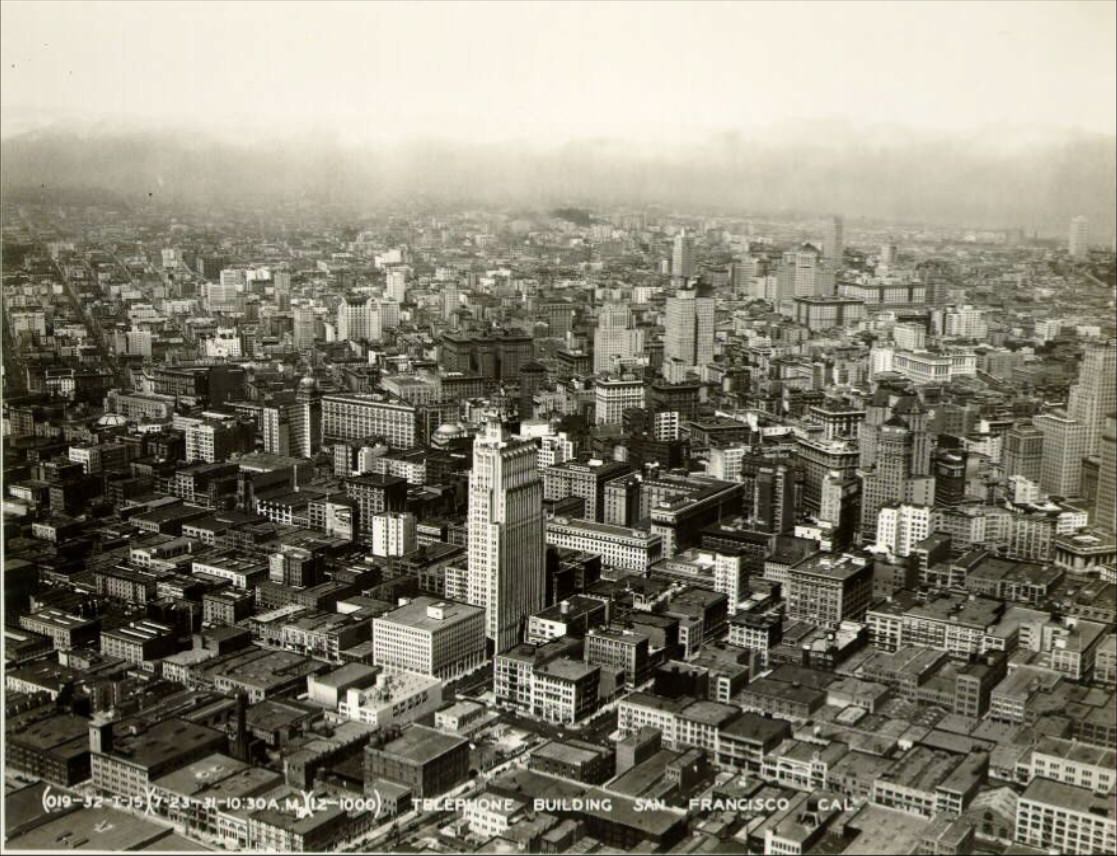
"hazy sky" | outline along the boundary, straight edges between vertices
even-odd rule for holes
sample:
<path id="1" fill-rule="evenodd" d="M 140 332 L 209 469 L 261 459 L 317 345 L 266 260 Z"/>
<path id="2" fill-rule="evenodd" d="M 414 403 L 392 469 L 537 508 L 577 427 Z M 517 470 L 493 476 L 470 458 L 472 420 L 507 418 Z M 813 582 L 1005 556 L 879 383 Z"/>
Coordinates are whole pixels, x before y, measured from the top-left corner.
<path id="1" fill-rule="evenodd" d="M 6 136 L 43 121 L 110 117 L 173 123 L 235 133 L 282 120 L 289 131 L 338 130 L 347 141 L 435 136 L 464 141 L 531 140 L 539 143 L 605 135 L 673 142 L 720 129 L 756 130 L 796 119 L 838 118 L 952 131 L 1000 125 L 1078 128 L 1112 135 L 1117 127 L 1117 4 L 1109 2 L 733 3 L 269 3 L 13 2 L 2 3 L 0 104 Z"/>

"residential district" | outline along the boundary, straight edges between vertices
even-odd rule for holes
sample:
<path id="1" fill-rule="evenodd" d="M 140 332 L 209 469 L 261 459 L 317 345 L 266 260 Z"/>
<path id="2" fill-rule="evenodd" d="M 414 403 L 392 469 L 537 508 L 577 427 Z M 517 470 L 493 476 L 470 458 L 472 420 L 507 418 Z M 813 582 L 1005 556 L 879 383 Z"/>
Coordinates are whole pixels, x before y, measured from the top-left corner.
<path id="1" fill-rule="evenodd" d="M 83 195 L 7 197 L 3 233 L 3 460 L 6 849 L 544 853 L 971 854 L 1114 853 L 1117 642 L 1115 253 L 1077 217 L 1064 237 L 844 220 L 693 215 L 665 210 L 410 210 L 362 217 L 308 204 L 195 212 Z"/>

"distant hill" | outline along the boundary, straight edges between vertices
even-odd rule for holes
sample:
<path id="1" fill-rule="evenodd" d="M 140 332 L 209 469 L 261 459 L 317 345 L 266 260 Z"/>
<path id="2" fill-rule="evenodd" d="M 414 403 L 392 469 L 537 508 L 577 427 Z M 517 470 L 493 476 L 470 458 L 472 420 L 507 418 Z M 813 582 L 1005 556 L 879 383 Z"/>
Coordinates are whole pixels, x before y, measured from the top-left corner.
<path id="1" fill-rule="evenodd" d="M 13 136 L 0 142 L 0 188 L 82 188 L 116 192 L 127 198 L 157 197 L 169 202 L 208 205 L 233 200 L 301 199 L 363 204 L 431 199 L 455 204 L 492 203 L 549 207 L 570 222 L 588 224 L 589 211 L 567 205 L 653 204 L 727 212 L 841 212 L 847 217 L 995 228 L 1018 227 L 1061 238 L 1071 217 L 1082 213 L 1090 219 L 1093 240 L 1108 244 L 1117 207 L 1117 144 L 1112 137 L 1065 133 L 1047 136 L 973 135 L 966 137 L 905 133 L 858 133 L 856 126 L 822 127 L 808 123 L 764 140 L 727 133 L 697 145 L 658 149 L 647 141 L 632 145 L 616 140 L 595 140 L 532 148 L 425 141 L 382 148 L 342 146 L 323 140 L 275 138 L 253 144 L 219 141 L 200 133 L 163 131 L 79 132 L 58 127 Z"/>

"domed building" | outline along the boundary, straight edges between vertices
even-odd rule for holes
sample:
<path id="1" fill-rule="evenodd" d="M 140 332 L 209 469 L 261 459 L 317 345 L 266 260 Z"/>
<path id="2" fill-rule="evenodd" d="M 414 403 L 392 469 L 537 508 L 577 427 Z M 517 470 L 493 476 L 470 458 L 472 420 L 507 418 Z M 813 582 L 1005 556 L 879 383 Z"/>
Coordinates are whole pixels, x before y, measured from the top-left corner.
<path id="1" fill-rule="evenodd" d="M 432 432 L 430 442 L 432 446 L 439 448 L 446 448 L 457 443 L 470 438 L 470 431 L 461 422 L 445 422 Z"/>
<path id="2" fill-rule="evenodd" d="M 109 428 L 127 426 L 128 420 L 124 415 L 113 413 L 109 413 L 100 417 L 95 425 L 99 428 Z"/>

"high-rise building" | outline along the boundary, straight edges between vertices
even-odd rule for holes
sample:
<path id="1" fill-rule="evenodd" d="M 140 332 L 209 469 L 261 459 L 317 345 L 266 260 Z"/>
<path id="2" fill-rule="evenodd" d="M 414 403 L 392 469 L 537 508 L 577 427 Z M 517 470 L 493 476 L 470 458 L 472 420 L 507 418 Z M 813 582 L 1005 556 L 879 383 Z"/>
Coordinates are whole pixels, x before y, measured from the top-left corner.
<path id="1" fill-rule="evenodd" d="M 1098 455 L 1101 447 L 1101 440 L 1107 416 L 1117 408 L 1117 339 L 1106 342 L 1086 345 L 1079 371 L 1078 381 L 1070 388 L 1067 413 L 1069 417 L 1081 423 L 1086 428 L 1086 455 Z"/>
<path id="2" fill-rule="evenodd" d="M 844 250 L 844 226 L 842 217 L 834 216 L 829 222 L 823 244 L 824 256 L 838 267 L 841 266 Z"/>
<path id="3" fill-rule="evenodd" d="M 1068 251 L 1072 258 L 1083 259 L 1088 256 L 1089 240 L 1089 224 L 1087 218 L 1083 216 L 1076 216 L 1070 222 L 1068 240 Z"/>
<path id="4" fill-rule="evenodd" d="M 387 400 L 382 395 L 337 393 L 324 396 L 322 400 L 323 434 L 325 440 L 358 440 L 371 437 L 383 437 L 392 448 L 403 449 L 413 448 L 416 444 L 418 426 L 417 407 L 409 403 Z"/>
<path id="5" fill-rule="evenodd" d="M 886 504 L 903 503 L 931 506 L 934 502 L 935 478 L 930 473 L 929 437 L 926 431 L 925 412 L 909 415 L 908 422 L 894 415 L 882 424 L 876 432 L 874 463 L 871 468 L 862 471 L 861 528 L 863 538 L 867 541 L 875 538 L 879 512 Z"/>
<path id="6" fill-rule="evenodd" d="M 417 549 L 417 522 L 414 514 L 403 512 L 383 512 L 372 517 L 371 541 L 373 555 L 381 557 L 398 557 L 407 555 Z"/>
<path id="7" fill-rule="evenodd" d="M 802 502 L 803 473 L 801 468 L 792 467 L 782 463 L 773 463 L 760 466 L 753 480 L 753 498 L 754 522 L 757 530 L 774 533 L 786 533 L 794 524 Z"/>
<path id="8" fill-rule="evenodd" d="M 694 255 L 693 238 L 687 235 L 684 228 L 675 238 L 674 242 L 671 273 L 674 278 L 682 280 L 684 285 L 694 274 Z"/>
<path id="9" fill-rule="evenodd" d="M 697 296 L 697 291 L 690 289 L 679 289 L 675 296 L 667 298 L 666 309 L 664 346 L 664 366 L 676 361 L 686 367 L 701 366 L 713 360 L 714 352 L 714 334 L 715 302 L 713 298 Z"/>
<path id="10" fill-rule="evenodd" d="M 320 449 L 322 440 L 322 396 L 314 377 L 305 377 L 300 381 L 297 392 L 292 396 L 289 392 L 277 397 L 261 408 L 261 416 L 264 452 L 309 458 Z"/>
<path id="11" fill-rule="evenodd" d="M 617 362 L 621 368 L 631 364 L 642 355 L 644 348 L 644 334 L 642 330 L 632 328 L 632 317 L 630 309 L 626 306 L 618 304 L 608 304 L 602 307 L 597 317 L 597 325 L 594 335 L 594 372 L 599 373 L 612 370 Z"/>
<path id="12" fill-rule="evenodd" d="M 449 320 L 454 312 L 460 308 L 460 291 L 457 283 L 446 283 L 442 289 L 442 316 L 444 320 Z"/>
<path id="13" fill-rule="evenodd" d="M 486 634 L 496 654 L 521 643 L 522 627 L 528 616 L 543 607 L 545 597 L 543 483 L 536 466 L 536 447 L 531 441 L 512 441 L 499 421 L 491 417 L 475 440 L 469 486 L 468 549 L 468 602 L 486 609 Z"/>
<path id="14" fill-rule="evenodd" d="M 606 483 L 629 473 L 634 468 L 622 462 L 592 459 L 588 461 L 567 461 L 545 468 L 542 473 L 544 481 L 544 499 L 558 500 L 570 497 L 578 497 L 584 500 L 584 519 L 602 522 L 604 518 L 604 499 Z"/>
<path id="15" fill-rule="evenodd" d="M 988 325 L 985 319 L 985 311 L 969 305 L 949 307 L 943 314 L 943 334 L 948 337 L 984 340 L 988 335 Z"/>
<path id="16" fill-rule="evenodd" d="M 929 506 L 916 506 L 901 503 L 882 507 L 878 514 L 876 541 L 878 547 L 885 549 L 891 557 L 905 558 L 910 555 L 913 547 L 928 536 L 933 528 L 934 510 Z"/>
<path id="17" fill-rule="evenodd" d="M 290 305 L 291 286 L 292 276 L 289 271 L 281 270 L 275 270 L 272 275 L 273 281 L 274 300 L 277 308 L 281 311 L 286 311 Z"/>
<path id="18" fill-rule="evenodd" d="M 485 655 L 484 618 L 481 610 L 465 604 L 425 597 L 419 597 L 373 620 L 373 661 L 375 665 L 385 666 L 437 677 L 449 681 L 474 671 L 483 664 Z"/>
<path id="19" fill-rule="evenodd" d="M 622 377 L 597 378 L 594 382 L 595 410 L 595 424 L 622 424 L 624 411 L 631 408 L 643 408 L 645 404 L 645 388 L 643 379 L 630 376 Z"/>
<path id="20" fill-rule="evenodd" d="M 313 347 L 316 336 L 316 320 L 314 311 L 312 306 L 305 304 L 293 307 L 293 348 L 300 351 Z"/>
<path id="21" fill-rule="evenodd" d="M 872 595 L 872 565 L 848 555 L 834 556 L 816 554 L 790 567 L 788 574 L 787 614 L 790 618 L 807 621 L 824 627 L 836 627 L 844 620 L 861 618 L 870 606 Z"/>
<path id="22" fill-rule="evenodd" d="M 1100 464 L 1098 474 L 1095 507 L 1095 525 L 1111 533 L 1117 532 L 1117 413 L 1111 413 L 1107 416 L 1100 449 Z"/>
<path id="23" fill-rule="evenodd" d="M 829 262 L 823 260 L 817 248 L 810 244 L 804 244 L 801 248 L 784 253 L 777 273 L 779 301 L 783 301 L 801 297 L 828 296 L 832 295 L 835 287 L 833 269 Z"/>
<path id="24" fill-rule="evenodd" d="M 1022 476 L 1031 482 L 1040 483 L 1042 470 L 1044 434 L 1031 423 L 1022 423 L 1007 430 L 1004 435 L 1003 464 L 1006 477 Z"/>
<path id="25" fill-rule="evenodd" d="M 376 305 L 372 299 L 346 298 L 338 305 L 337 316 L 337 336 L 339 341 L 373 341 L 380 338 L 379 334 L 373 337 L 373 320 L 372 316 L 376 310 Z"/>
<path id="26" fill-rule="evenodd" d="M 388 269 L 386 276 L 385 296 L 399 304 L 406 303 L 407 283 L 407 267 L 394 267 Z"/>
<path id="27" fill-rule="evenodd" d="M 1041 489 L 1049 495 L 1068 497 L 1076 496 L 1080 490 L 1082 467 L 1082 459 L 1086 453 L 1087 431 L 1083 424 L 1063 412 L 1038 415 L 1033 419 L 1034 424 L 1043 434 L 1043 454 L 1040 483 Z"/>

